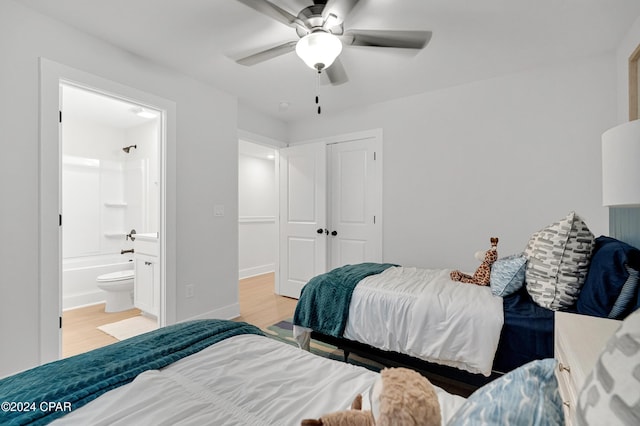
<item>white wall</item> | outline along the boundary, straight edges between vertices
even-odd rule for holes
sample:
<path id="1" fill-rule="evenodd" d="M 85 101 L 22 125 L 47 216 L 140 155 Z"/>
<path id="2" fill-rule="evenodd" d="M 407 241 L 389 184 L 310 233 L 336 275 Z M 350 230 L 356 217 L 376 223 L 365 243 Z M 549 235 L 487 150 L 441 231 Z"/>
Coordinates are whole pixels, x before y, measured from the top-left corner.
<path id="1" fill-rule="evenodd" d="M 177 109 L 177 143 L 168 151 L 175 153 L 167 171 L 168 221 L 176 226 L 167 230 L 167 244 L 176 248 L 168 253 L 167 278 L 176 282 L 175 310 L 177 321 L 200 316 L 223 315 L 229 317 L 238 314 L 237 147 L 237 99 L 232 96 L 91 37 L 34 12 L 15 1 L 0 1 L 0 121 L 2 152 L 0 156 L 0 233 L 2 240 L 0 255 L 0 377 L 39 363 L 39 273 L 38 269 L 39 211 L 39 118 L 39 71 L 38 58 L 42 57 L 174 101 Z M 225 205 L 225 217 L 213 217 L 213 204 Z M 185 298 L 186 284 L 194 284 L 195 298 Z"/>
<path id="2" fill-rule="evenodd" d="M 500 237 L 498 249 L 501 255 L 522 251 L 532 233 L 574 210 L 583 216 L 595 235 L 607 234 L 607 212 L 601 204 L 600 134 L 614 124 L 616 118 L 615 56 L 611 54 L 589 58 L 382 103 L 334 115 L 325 115 L 293 124 L 288 138 L 292 141 L 304 141 L 332 135 L 382 127 L 384 160 L 383 174 L 384 260 L 407 265 L 460 268 L 472 272 L 479 264 L 473 257 L 474 251 L 488 248 L 490 236 Z"/>
<path id="3" fill-rule="evenodd" d="M 281 142 L 286 142 L 288 127 L 284 122 L 272 117 L 265 116 L 254 109 L 243 104 L 238 104 L 238 128 L 245 132 L 244 139 L 276 146 L 282 146 Z M 252 138 L 246 133 L 253 134 L 257 138 Z"/>
<path id="4" fill-rule="evenodd" d="M 276 224 L 276 203 L 275 170 L 274 161 L 241 154 L 239 159 L 239 274 L 241 278 L 275 271 L 277 245 Z"/>
<path id="5" fill-rule="evenodd" d="M 617 75 L 618 112 L 618 120 L 616 124 L 621 124 L 629 120 L 629 93 L 628 89 L 629 75 L 629 58 L 640 43 L 640 17 L 638 17 L 625 36 L 619 45 L 616 53 Z"/>

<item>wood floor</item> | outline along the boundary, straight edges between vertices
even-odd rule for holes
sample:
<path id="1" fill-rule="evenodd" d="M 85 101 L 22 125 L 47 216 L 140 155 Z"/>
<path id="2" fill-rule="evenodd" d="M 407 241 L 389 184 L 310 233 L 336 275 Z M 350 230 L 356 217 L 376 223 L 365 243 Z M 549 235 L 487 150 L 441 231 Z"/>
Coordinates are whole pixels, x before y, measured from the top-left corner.
<path id="1" fill-rule="evenodd" d="M 248 322 L 261 328 L 265 328 L 282 320 L 293 317 L 297 300 L 290 298 L 276 295 L 273 290 L 274 288 L 275 277 L 273 273 L 271 273 L 240 280 L 239 287 L 239 295 L 241 316 L 236 320 Z"/>
<path id="2" fill-rule="evenodd" d="M 104 304 L 90 306 L 63 312 L 62 351 L 62 356 L 67 357 L 81 353 L 116 342 L 116 339 L 97 329 L 98 326 L 111 323 L 135 316 L 140 315 L 140 311 L 136 309 L 115 313 L 104 313 Z M 274 273 L 269 273 L 239 281 L 239 300 L 241 316 L 235 320 L 248 322 L 262 328 L 269 326 L 279 321 L 293 316 L 297 300 L 280 296 L 274 294 Z"/>
<path id="3" fill-rule="evenodd" d="M 62 357 L 64 358 L 85 352 L 117 342 L 118 340 L 107 334 L 97 329 L 97 327 L 103 325 L 119 321 L 128 318 L 140 315 L 141 311 L 137 309 L 133 309 L 121 312 L 113 313 L 104 313 L 104 303 L 66 311 L 63 312 L 62 343 Z"/>

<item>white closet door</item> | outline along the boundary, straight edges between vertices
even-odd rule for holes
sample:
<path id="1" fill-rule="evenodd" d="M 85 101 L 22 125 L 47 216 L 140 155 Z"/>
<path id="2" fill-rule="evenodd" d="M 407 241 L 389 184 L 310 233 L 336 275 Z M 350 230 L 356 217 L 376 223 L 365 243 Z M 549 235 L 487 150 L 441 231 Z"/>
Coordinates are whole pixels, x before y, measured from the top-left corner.
<path id="1" fill-rule="evenodd" d="M 324 231 L 327 227 L 326 212 L 326 145 L 322 142 L 280 149 L 280 272 L 277 293 L 289 297 L 299 298 L 301 289 L 313 276 L 326 272 L 327 260 L 327 237 Z"/>
<path id="2" fill-rule="evenodd" d="M 330 145 L 330 175 L 329 235 L 330 243 L 330 269 L 345 265 L 366 262 L 382 262 L 381 189 L 381 140 L 375 136 L 358 140 L 341 142 Z"/>

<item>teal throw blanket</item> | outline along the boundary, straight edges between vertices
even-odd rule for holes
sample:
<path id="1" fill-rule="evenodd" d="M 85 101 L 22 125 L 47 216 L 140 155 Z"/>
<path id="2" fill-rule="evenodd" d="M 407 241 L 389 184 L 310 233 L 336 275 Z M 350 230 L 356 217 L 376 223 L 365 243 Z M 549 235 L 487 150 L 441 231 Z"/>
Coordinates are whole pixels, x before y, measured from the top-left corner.
<path id="1" fill-rule="evenodd" d="M 338 337 L 342 337 L 347 322 L 352 293 L 359 281 L 371 275 L 378 274 L 390 267 L 398 265 L 386 263 L 363 263 L 343 266 L 313 278 L 303 287 L 300 298 L 297 304 L 293 320 L 294 324 L 306 327 L 323 334 Z"/>
<path id="2" fill-rule="evenodd" d="M 139 374 L 147 370 L 159 369 L 229 337 L 241 334 L 263 334 L 257 327 L 245 323 L 222 320 L 197 320 L 164 327 L 148 333 L 127 339 L 93 351 L 40 366 L 0 380 L 0 401 L 3 405 L 0 415 L 0 425 L 46 424 L 63 415 L 84 405 L 110 390 L 130 382 Z"/>

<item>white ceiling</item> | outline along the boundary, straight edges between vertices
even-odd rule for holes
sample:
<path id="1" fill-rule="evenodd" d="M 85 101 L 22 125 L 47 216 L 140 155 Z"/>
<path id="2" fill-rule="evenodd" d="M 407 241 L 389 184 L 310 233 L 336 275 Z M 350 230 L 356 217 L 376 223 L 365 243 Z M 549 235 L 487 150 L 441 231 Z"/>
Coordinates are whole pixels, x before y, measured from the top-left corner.
<path id="1" fill-rule="evenodd" d="M 433 31 L 433 37 L 425 49 L 413 56 L 402 50 L 348 46 L 340 56 L 350 79 L 348 83 L 338 86 L 320 86 L 320 101 L 325 114 L 372 103 L 451 86 L 608 51 L 616 47 L 640 13 L 640 0 L 361 0 L 345 21 L 345 29 L 417 29 Z M 286 122 L 315 116 L 316 75 L 293 53 L 249 67 L 236 64 L 235 59 L 297 38 L 295 30 L 263 15 L 234 0 L 20 0 L 23 4 L 131 52 L 172 68 L 237 96 L 241 102 Z M 271 0 L 293 14 L 311 4 L 312 0 Z M 286 101 L 290 106 L 285 112 L 278 106 Z"/>
<path id="2" fill-rule="evenodd" d="M 135 127 L 155 119 L 156 118 L 147 118 L 138 116 L 135 109 L 140 107 L 132 103 L 101 94 L 65 84 L 63 85 L 62 108 L 65 116 L 101 124 L 107 126 L 123 129 Z"/>
<path id="3" fill-rule="evenodd" d="M 274 160 L 276 150 L 272 147 L 270 147 L 250 142 L 240 139 L 239 142 L 239 146 L 238 150 L 240 155 L 248 156 L 257 158 L 265 160 Z"/>

